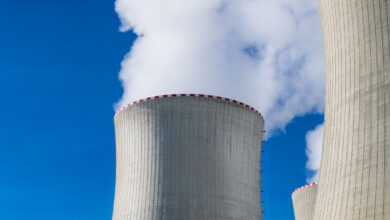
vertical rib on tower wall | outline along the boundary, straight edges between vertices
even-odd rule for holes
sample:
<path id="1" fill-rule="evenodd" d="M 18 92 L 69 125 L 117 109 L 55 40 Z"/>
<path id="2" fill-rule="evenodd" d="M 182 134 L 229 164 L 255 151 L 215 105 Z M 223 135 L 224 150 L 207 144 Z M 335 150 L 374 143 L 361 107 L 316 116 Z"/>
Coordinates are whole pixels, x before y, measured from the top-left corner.
<path id="1" fill-rule="evenodd" d="M 321 184 L 318 191 L 314 220 L 361 219 L 390 219 L 390 91 L 389 24 L 390 0 L 319 0 L 319 6 L 321 17 L 323 36 L 325 63 L 326 93 L 324 139 L 320 175 L 319 179 Z"/>
<path id="2" fill-rule="evenodd" d="M 113 220 L 125 220 L 164 219 L 168 220 L 213 219 L 261 219 L 260 171 L 261 143 L 264 121 L 251 107 L 235 101 L 218 97 L 193 95 L 171 95 L 145 99 L 124 109 L 115 118 L 115 127 L 117 151 L 117 169 Z"/>
<path id="3" fill-rule="evenodd" d="M 312 183 L 312 184 L 307 185 L 300 188 L 295 191 L 292 195 L 293 206 L 294 210 L 295 220 L 313 220 L 316 198 L 318 185 L 316 183 Z"/>

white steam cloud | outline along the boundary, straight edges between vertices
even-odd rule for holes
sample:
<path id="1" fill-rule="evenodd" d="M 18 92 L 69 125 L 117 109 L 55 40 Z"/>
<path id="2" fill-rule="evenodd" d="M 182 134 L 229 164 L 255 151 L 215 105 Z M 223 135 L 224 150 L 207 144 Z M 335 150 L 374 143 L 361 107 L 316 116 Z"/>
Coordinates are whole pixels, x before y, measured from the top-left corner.
<path id="1" fill-rule="evenodd" d="M 308 158 L 308 160 L 306 164 L 306 167 L 310 173 L 307 179 L 306 178 L 307 183 L 319 182 L 318 181 L 319 173 L 321 158 L 322 149 L 323 135 L 323 124 L 317 126 L 314 130 L 307 132 L 306 137 L 306 154 Z"/>
<path id="2" fill-rule="evenodd" d="M 200 93 L 216 95 L 232 98 L 245 102 L 255 107 L 265 116 L 267 129 L 271 131 L 282 129 L 296 116 L 312 112 L 322 112 L 324 95 L 322 41 L 316 0 L 198 0 L 194 1 L 172 0 L 117 0 L 115 6 L 122 23 L 121 31 L 131 30 L 138 36 L 131 49 L 122 62 L 120 76 L 124 91 L 122 98 L 116 105 L 116 110 L 134 100 L 150 96 L 173 93 Z"/>

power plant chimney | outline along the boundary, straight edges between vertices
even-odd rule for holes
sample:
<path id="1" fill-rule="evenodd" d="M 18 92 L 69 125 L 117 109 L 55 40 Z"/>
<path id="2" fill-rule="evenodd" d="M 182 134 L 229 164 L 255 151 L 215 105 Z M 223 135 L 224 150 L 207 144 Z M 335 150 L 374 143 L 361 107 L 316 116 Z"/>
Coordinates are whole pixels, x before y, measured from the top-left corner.
<path id="1" fill-rule="evenodd" d="M 113 220 L 176 219 L 180 220 L 203 219 L 262 219 L 262 210 L 260 186 L 260 166 L 264 121 L 259 112 L 249 106 L 231 99 L 213 96 L 189 94 L 173 94 L 142 99 L 122 109 L 116 115 L 114 120 L 115 126 L 117 163 L 115 195 Z"/>
<path id="2" fill-rule="evenodd" d="M 390 219 L 390 46 L 390 0 L 318 0 L 322 25 L 325 65 L 326 92 L 324 137 L 318 189 L 313 220 Z"/>
<path id="3" fill-rule="evenodd" d="M 317 193 L 318 184 L 316 183 L 312 183 L 299 188 L 294 191 L 292 195 L 293 206 L 295 218 L 297 220 L 313 220 L 315 206 Z"/>

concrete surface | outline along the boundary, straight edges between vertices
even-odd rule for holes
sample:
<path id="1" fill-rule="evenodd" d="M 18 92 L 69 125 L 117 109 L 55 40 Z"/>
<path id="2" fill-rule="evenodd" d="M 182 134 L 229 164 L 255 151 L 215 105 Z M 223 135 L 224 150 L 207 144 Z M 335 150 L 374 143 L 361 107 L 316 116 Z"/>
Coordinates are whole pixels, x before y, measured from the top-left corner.
<path id="1" fill-rule="evenodd" d="M 160 220 L 223 219 L 262 219 L 262 213 L 260 187 L 260 173 L 261 145 L 264 122 L 257 113 L 244 105 L 214 98 L 185 96 L 154 99 L 135 104 L 123 109 L 115 116 L 115 128 L 117 153 L 117 167 L 115 196 L 113 220 L 137 220 L 156 219 Z"/>
<path id="2" fill-rule="evenodd" d="M 292 195 L 293 206 L 295 218 L 295 220 L 313 220 L 314 215 L 314 211 L 317 193 L 318 184 L 314 183 L 307 185 L 300 188 L 295 191 Z"/>
<path id="3" fill-rule="evenodd" d="M 326 96 L 324 138 L 317 199 L 314 220 L 322 220 L 379 219 L 386 220 L 390 219 L 390 95 L 389 22 L 390 0 L 319 0 L 319 6 L 321 17 L 323 36 L 325 63 Z"/>

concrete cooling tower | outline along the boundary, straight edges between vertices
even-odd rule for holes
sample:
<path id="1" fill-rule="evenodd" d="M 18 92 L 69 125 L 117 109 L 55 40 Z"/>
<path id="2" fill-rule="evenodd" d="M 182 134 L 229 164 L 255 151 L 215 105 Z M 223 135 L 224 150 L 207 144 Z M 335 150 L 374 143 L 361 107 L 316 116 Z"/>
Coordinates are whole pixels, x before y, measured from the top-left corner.
<path id="1" fill-rule="evenodd" d="M 295 220 L 313 220 L 315 204 L 316 200 L 318 184 L 316 183 L 311 183 L 313 184 L 306 185 L 294 191 L 292 195 L 293 207 L 294 208 Z"/>
<path id="2" fill-rule="evenodd" d="M 117 164 L 115 196 L 113 216 L 113 220 L 180 220 L 203 219 L 262 219 L 262 211 L 260 187 L 260 171 L 262 140 L 264 121 L 259 112 L 249 106 L 231 99 L 212 96 L 189 94 L 157 96 L 137 101 L 121 110 L 114 118 L 115 125 Z"/>
<path id="3" fill-rule="evenodd" d="M 319 180 L 320 184 L 317 196 L 314 219 L 319 220 L 380 219 L 386 220 L 390 219 L 390 55 L 389 40 L 390 22 L 390 0 L 319 0 L 319 4 L 322 26 L 325 63 L 326 95 L 324 136 L 322 157 Z"/>

